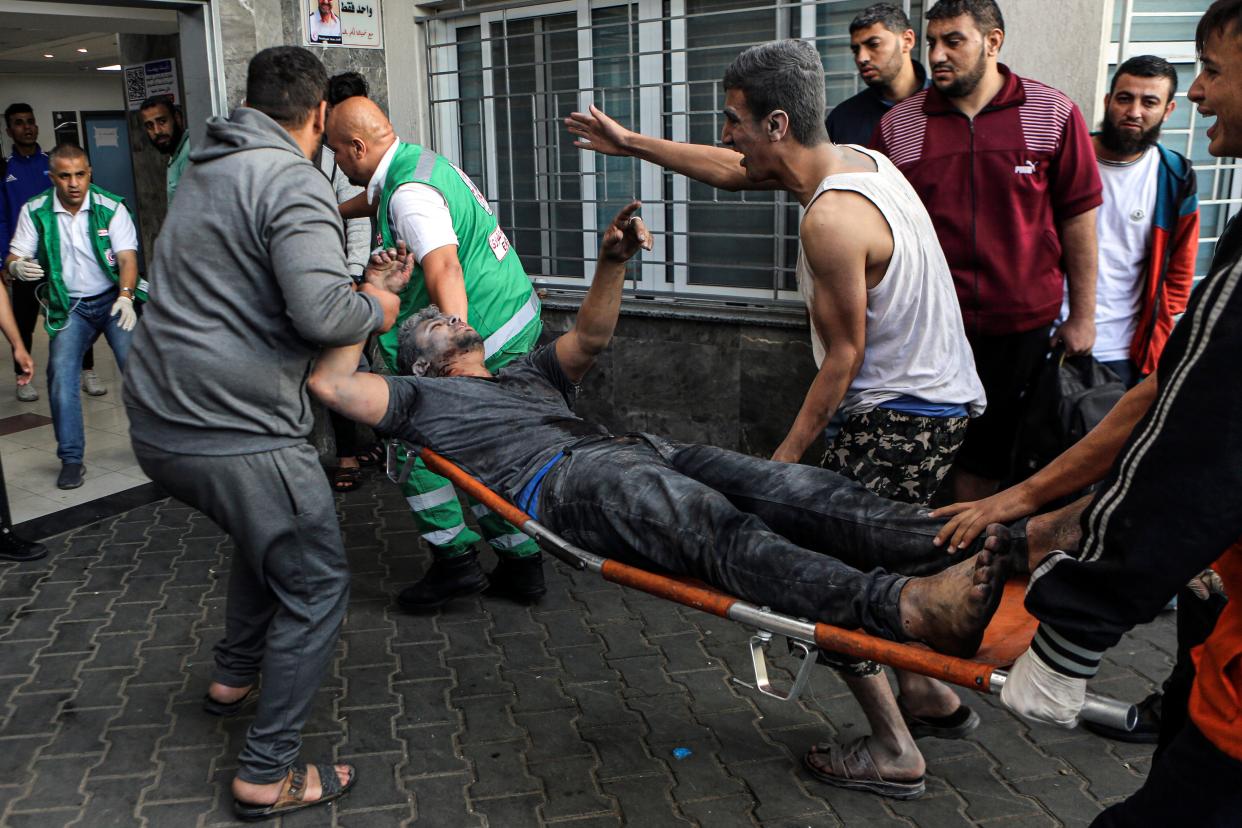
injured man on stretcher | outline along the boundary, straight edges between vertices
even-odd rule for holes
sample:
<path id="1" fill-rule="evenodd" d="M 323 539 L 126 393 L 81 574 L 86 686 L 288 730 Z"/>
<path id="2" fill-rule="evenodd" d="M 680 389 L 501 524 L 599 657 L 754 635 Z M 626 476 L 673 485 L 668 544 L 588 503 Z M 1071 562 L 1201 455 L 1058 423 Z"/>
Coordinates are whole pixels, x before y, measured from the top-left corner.
<path id="1" fill-rule="evenodd" d="M 402 325 L 397 358 L 402 377 L 356 373 L 360 345 L 324 351 L 309 380 L 312 393 L 339 413 L 443 455 L 572 543 L 632 565 L 694 577 L 737 597 L 782 612 L 899 641 L 919 641 L 949 655 L 972 656 L 1001 597 L 1004 578 L 1061 545 L 1073 519 L 1053 514 L 1010 527 L 990 526 L 986 538 L 948 552 L 931 542 L 944 523 L 922 508 L 877 497 L 856 482 L 828 470 L 761 459 L 710 446 L 679 444 L 646 433 L 616 436 L 572 412 L 578 385 L 611 339 L 618 317 L 627 260 L 652 243 L 634 203 L 623 209 L 604 233 L 595 277 L 571 330 L 493 375 L 484 366 L 483 339 L 461 319 L 429 307 Z"/>

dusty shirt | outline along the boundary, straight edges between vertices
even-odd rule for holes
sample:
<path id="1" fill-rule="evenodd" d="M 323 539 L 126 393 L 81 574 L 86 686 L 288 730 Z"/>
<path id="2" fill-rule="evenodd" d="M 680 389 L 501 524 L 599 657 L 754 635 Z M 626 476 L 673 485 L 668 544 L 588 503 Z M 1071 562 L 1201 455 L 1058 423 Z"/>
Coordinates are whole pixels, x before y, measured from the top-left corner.
<path id="1" fill-rule="evenodd" d="M 388 410 L 376 429 L 442 454 L 512 501 L 539 469 L 561 451 L 586 437 L 610 436 L 606 428 L 585 421 L 571 411 L 578 389 L 561 368 L 553 343 L 542 346 L 507 366 L 493 378 L 459 377 L 387 377 L 390 395 Z"/>

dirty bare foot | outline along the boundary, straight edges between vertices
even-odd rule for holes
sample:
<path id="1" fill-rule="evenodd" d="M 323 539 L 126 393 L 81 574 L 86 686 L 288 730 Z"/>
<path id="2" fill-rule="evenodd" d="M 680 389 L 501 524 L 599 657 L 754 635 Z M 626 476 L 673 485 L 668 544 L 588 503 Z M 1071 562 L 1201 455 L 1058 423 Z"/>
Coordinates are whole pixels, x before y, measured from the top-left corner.
<path id="1" fill-rule="evenodd" d="M 1082 513 L 1092 500 L 1093 495 L 1087 495 L 1062 508 L 1048 513 L 1031 517 L 1027 523 L 1027 572 L 1033 571 L 1048 554 L 1056 549 L 1073 553 L 1078 551 L 1082 540 L 1081 517 Z"/>
<path id="2" fill-rule="evenodd" d="M 989 538 L 992 548 L 986 542 L 984 551 L 933 576 L 910 579 L 901 593 L 899 604 L 904 631 L 913 639 L 923 642 L 939 652 L 960 657 L 968 657 L 977 653 L 985 630 L 1001 599 L 1004 582 L 1012 568 L 1003 539 L 999 535 Z"/>
<path id="3" fill-rule="evenodd" d="M 247 685 L 242 687 L 234 687 L 217 682 L 212 682 L 209 687 L 208 691 L 208 696 L 213 700 L 221 704 L 231 704 L 240 700 L 250 692 L 251 685 Z"/>

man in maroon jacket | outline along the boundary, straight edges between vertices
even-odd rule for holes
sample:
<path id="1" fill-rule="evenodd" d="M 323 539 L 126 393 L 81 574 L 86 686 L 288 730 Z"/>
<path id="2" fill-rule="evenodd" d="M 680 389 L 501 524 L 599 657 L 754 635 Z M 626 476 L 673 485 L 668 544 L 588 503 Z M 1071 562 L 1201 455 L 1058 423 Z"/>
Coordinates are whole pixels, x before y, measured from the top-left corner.
<path id="1" fill-rule="evenodd" d="M 971 422 L 952 475 L 954 499 L 972 500 L 992 494 L 1010 473 L 1011 452 L 1021 411 L 1020 395 L 1049 349 L 1049 325 L 1057 318 L 1067 277 L 1069 288 L 1069 316 L 1053 336 L 1072 354 L 1091 352 L 1095 337 L 1094 315 L 1097 268 L 1096 216 L 1102 189 L 1090 135 L 1080 111 L 1064 94 L 1041 83 L 1018 76 L 997 61 L 1004 38 L 1004 21 L 994 0 L 939 0 L 928 12 L 929 65 L 934 85 L 896 105 L 882 120 L 872 141 L 907 176 L 931 215 L 953 275 L 977 368 L 987 395 L 987 412 Z"/>

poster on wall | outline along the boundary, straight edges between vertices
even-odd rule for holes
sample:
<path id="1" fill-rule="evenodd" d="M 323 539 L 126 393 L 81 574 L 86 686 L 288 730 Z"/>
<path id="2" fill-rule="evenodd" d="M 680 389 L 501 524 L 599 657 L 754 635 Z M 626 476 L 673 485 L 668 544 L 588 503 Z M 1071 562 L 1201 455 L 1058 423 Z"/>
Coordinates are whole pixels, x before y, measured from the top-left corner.
<path id="1" fill-rule="evenodd" d="M 54 136 L 57 144 L 66 143 L 81 147 L 81 140 L 79 128 L 79 117 L 77 111 L 52 111 Z"/>
<path id="2" fill-rule="evenodd" d="M 127 108 L 131 111 L 139 109 L 142 103 L 149 97 L 158 95 L 170 97 L 175 106 L 180 104 L 179 99 L 175 59 L 169 58 L 123 67 L 123 73 L 127 103 Z"/>
<path id="3" fill-rule="evenodd" d="M 317 46 L 359 48 L 382 48 L 380 0 L 302 0 L 308 5 L 305 27 L 306 44 Z"/>

